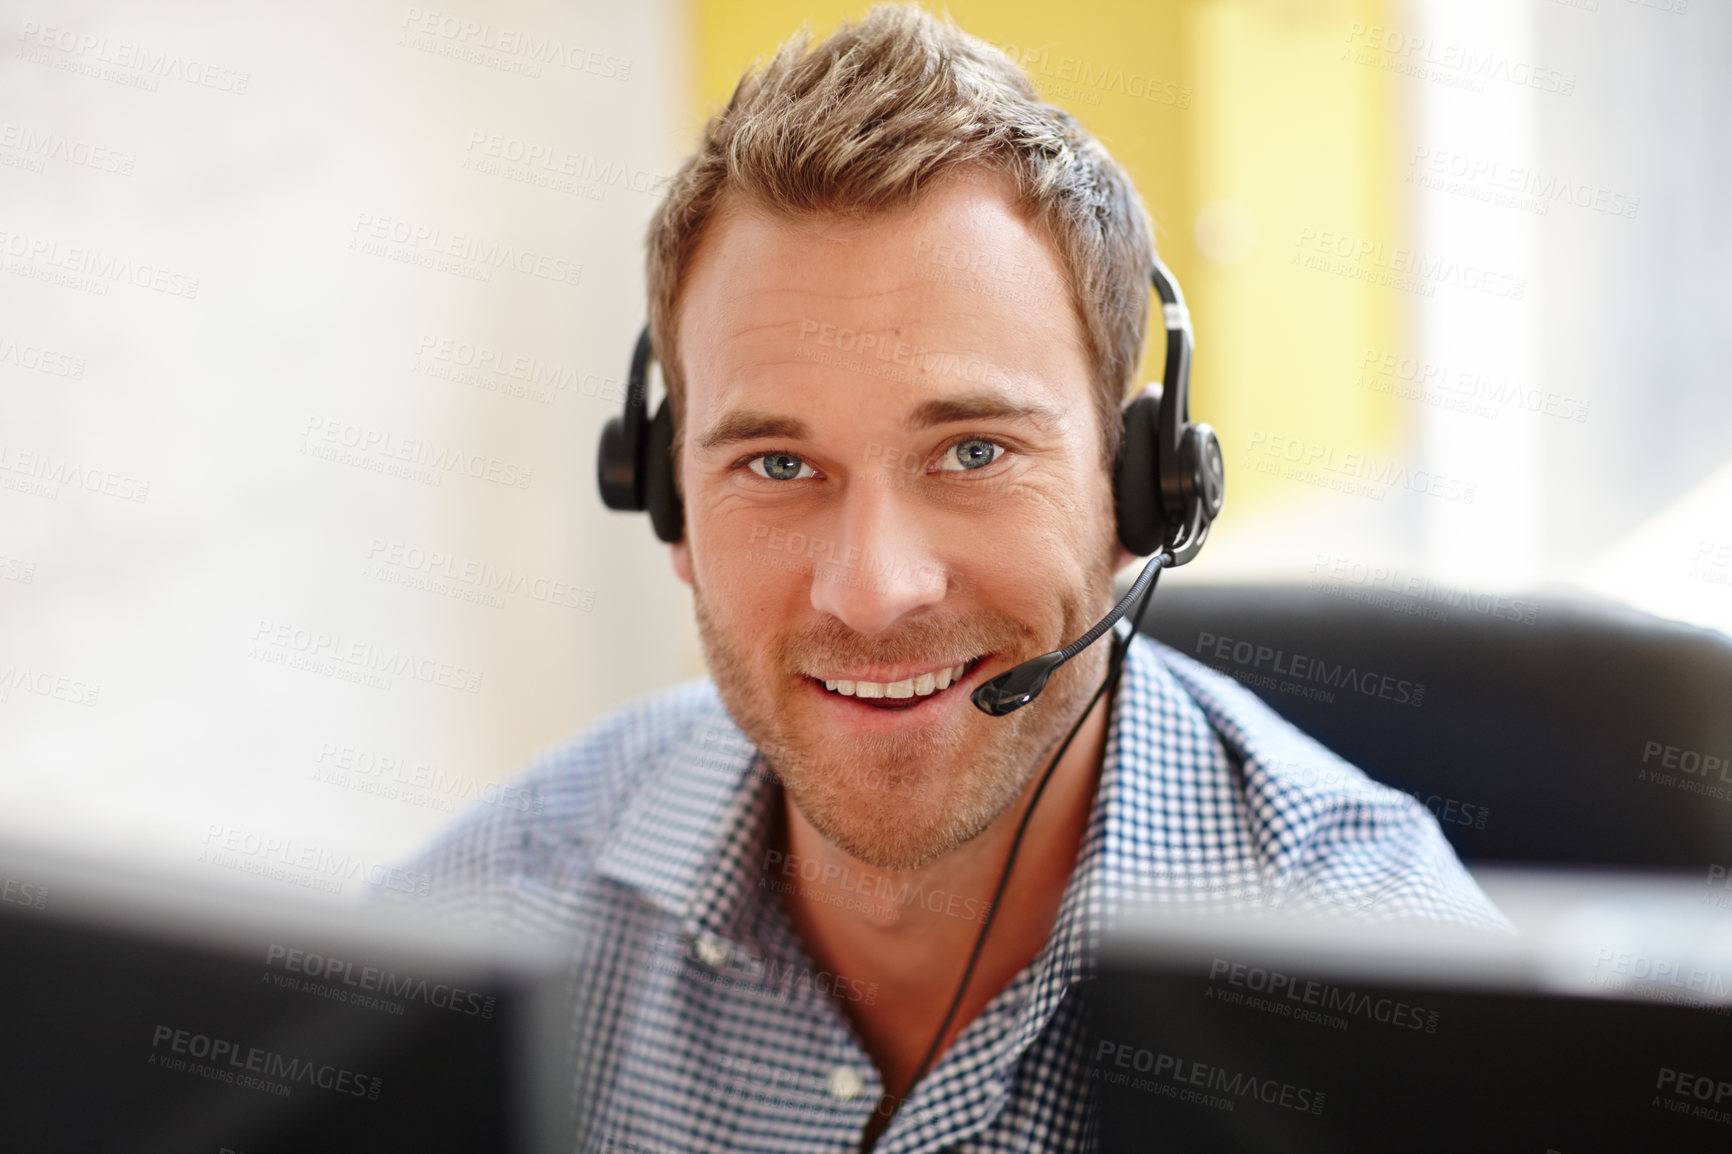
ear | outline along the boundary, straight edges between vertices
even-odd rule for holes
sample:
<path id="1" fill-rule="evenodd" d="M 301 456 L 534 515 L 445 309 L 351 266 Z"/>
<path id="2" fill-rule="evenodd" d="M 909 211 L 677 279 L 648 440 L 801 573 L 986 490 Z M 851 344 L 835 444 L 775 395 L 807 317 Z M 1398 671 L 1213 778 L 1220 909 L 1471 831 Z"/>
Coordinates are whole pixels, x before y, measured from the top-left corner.
<path id="1" fill-rule="evenodd" d="M 689 586 L 692 586 L 692 578 L 688 544 L 688 538 L 682 537 L 679 541 L 669 545 L 670 559 L 673 569 L 681 581 Z"/>

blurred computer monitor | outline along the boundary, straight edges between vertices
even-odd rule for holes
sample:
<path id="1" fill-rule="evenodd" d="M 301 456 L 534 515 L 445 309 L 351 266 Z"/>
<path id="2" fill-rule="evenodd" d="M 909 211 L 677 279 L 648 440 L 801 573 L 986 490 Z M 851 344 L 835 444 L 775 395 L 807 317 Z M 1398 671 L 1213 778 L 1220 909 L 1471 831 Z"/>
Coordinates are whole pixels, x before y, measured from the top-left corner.
<path id="1" fill-rule="evenodd" d="M 1500 871 L 1480 875 L 1488 892 L 1519 929 L 1516 934 L 1487 934 L 1408 924 L 1371 925 L 1225 913 L 1175 914 L 1172 906 L 1139 908 L 1110 934 L 1090 1004 L 1094 1017 L 1092 1072 L 1099 1089 L 1104 1151 L 1162 1150 L 1212 1152 L 1474 1151 L 1478 1154 L 1732 1151 L 1732 920 L 1718 901 L 1732 892 L 1691 881 L 1613 874 L 1531 874 Z"/>
<path id="2" fill-rule="evenodd" d="M 445 1150 L 519 1152 L 565 1150 L 571 1087 L 560 1058 L 571 1024 L 562 996 L 567 981 L 556 943 L 514 941 L 405 920 L 390 909 L 320 906 L 135 865 L 73 860 L 14 846 L 0 848 L 0 1144 L 15 1150 L 266 1154 Z"/>

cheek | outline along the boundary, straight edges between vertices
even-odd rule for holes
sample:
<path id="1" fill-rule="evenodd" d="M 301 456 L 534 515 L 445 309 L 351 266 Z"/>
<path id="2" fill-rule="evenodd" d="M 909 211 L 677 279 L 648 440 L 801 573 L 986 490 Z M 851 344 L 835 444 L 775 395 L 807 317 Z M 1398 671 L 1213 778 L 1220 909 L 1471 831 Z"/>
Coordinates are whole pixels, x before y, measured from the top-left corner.
<path id="1" fill-rule="evenodd" d="M 1095 567 L 1102 556 L 1110 557 L 1116 534 L 1111 486 L 1097 475 L 1091 478 L 1077 478 L 1074 484 L 1052 484 L 1030 489 L 1028 498 L 1012 517 L 1003 518 L 993 530 L 994 548 L 1014 549 L 1027 562 L 1048 573 L 1065 573 L 1070 580 Z"/>
<path id="2" fill-rule="evenodd" d="M 692 561 L 696 579 L 716 620 L 737 634 L 736 641 L 744 647 L 764 646 L 789 628 L 809 601 L 809 566 L 803 556 L 788 549 L 785 536 L 772 537 L 766 532 L 753 533 L 752 525 L 736 525 L 733 518 L 704 518 Z"/>
<path id="3" fill-rule="evenodd" d="M 968 571 L 979 579 L 979 600 L 988 607 L 1030 623 L 1058 629 L 1068 628 L 1067 616 L 1097 617 L 1102 596 L 1110 606 L 1111 575 L 1118 545 L 1109 492 L 1103 488 L 1094 501 L 1059 494 L 1027 505 L 1015 521 L 1007 519 L 983 536 L 976 563 Z"/>
<path id="4" fill-rule="evenodd" d="M 1054 535 L 1026 531 L 1008 535 L 991 534 L 982 538 L 978 551 L 956 570 L 950 586 L 953 603 L 975 611 L 1008 618 L 1041 636 L 1058 627 L 1065 616 L 1064 603 L 1072 597 L 1071 589 L 1078 579 L 1069 544 Z"/>

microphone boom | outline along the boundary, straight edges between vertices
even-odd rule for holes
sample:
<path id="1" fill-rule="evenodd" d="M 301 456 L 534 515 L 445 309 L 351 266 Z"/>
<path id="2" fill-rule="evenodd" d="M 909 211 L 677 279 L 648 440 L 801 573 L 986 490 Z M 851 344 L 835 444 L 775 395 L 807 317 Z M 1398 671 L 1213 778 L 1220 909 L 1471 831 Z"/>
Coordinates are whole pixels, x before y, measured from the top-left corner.
<path id="1" fill-rule="evenodd" d="M 1152 587 L 1161 570 L 1174 564 L 1172 552 L 1162 552 L 1151 558 L 1131 587 L 1108 615 L 1068 646 L 1024 662 L 980 685 L 970 697 L 974 705 L 990 716 L 1004 716 L 1031 702 L 1042 691 L 1051 674 L 1097 640 L 1123 616 L 1136 598 Z"/>

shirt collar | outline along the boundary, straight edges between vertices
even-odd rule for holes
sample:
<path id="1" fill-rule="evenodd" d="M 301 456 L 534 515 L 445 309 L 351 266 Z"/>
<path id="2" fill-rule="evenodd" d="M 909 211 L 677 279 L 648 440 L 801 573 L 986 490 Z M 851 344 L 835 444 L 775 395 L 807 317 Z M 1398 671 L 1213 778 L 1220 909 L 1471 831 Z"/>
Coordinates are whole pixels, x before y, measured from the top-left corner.
<path id="1" fill-rule="evenodd" d="M 644 768 L 649 774 L 600 848 L 595 863 L 596 873 L 638 891 L 646 900 L 679 920 L 690 931 L 724 932 L 743 895 L 757 879 L 754 856 L 778 791 L 769 774 L 753 770 L 757 751 L 727 713 L 712 685 L 689 730 L 667 756 Z"/>

